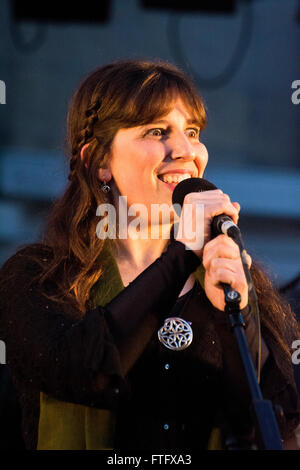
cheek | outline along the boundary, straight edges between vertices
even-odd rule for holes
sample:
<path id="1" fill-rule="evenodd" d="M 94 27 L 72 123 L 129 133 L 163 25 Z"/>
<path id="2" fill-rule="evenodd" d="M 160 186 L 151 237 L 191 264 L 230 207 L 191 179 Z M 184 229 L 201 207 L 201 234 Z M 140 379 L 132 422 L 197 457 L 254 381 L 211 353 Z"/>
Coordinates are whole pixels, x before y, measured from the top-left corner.
<path id="1" fill-rule="evenodd" d="M 163 159 L 164 157 L 161 150 L 152 146 L 145 146 L 130 148 L 127 144 L 127 152 L 123 153 L 113 154 L 110 165 L 112 176 L 118 187 L 121 194 L 132 195 L 134 198 L 146 193 L 155 181 L 154 182 L 153 175 L 155 170 Z"/>
<path id="2" fill-rule="evenodd" d="M 122 195 L 127 195 L 128 201 L 138 201 L 148 199 L 150 192 L 157 189 L 158 183 L 156 175 L 156 171 L 159 166 L 165 157 L 165 148 L 160 142 L 145 140 L 132 139 L 127 138 L 127 133 L 124 132 L 119 135 L 115 141 L 112 149 L 110 165 L 112 176 L 119 191 Z"/>
<path id="3" fill-rule="evenodd" d="M 204 171 L 206 167 L 208 160 L 208 152 L 206 147 L 203 143 L 199 143 L 199 146 L 197 150 L 197 155 L 196 159 L 197 165 L 199 169 L 200 176 L 202 177 Z"/>
<path id="4" fill-rule="evenodd" d="M 154 169 L 164 160 L 166 151 L 164 146 L 159 142 L 146 142 L 140 147 L 140 151 L 136 155 L 136 162 L 139 167 L 142 168 L 145 174 L 150 172 Z"/>

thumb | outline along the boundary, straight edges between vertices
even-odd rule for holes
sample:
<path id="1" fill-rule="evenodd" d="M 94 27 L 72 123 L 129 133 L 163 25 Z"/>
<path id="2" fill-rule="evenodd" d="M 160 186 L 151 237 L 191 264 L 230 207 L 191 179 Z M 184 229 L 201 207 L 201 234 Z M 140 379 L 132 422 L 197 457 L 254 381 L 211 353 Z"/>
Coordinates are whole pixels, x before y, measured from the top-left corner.
<path id="1" fill-rule="evenodd" d="M 239 213 L 241 208 L 241 207 L 239 203 L 237 202 L 232 202 L 232 205 L 236 208 Z"/>

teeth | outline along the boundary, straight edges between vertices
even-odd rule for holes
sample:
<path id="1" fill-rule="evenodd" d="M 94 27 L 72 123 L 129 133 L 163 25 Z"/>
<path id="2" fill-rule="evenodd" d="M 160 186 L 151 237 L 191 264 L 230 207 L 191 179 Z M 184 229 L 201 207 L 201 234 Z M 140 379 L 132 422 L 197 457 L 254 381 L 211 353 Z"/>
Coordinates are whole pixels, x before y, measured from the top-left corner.
<path id="1" fill-rule="evenodd" d="M 160 178 L 163 182 L 170 183 L 178 183 L 182 181 L 191 177 L 191 175 L 187 173 L 185 174 L 169 174 L 161 175 Z"/>

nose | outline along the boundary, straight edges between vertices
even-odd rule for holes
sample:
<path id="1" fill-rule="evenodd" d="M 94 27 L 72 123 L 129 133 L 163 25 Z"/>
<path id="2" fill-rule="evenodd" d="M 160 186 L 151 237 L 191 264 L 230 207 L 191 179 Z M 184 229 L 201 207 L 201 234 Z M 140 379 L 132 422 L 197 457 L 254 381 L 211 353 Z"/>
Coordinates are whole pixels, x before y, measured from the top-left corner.
<path id="1" fill-rule="evenodd" d="M 177 133 L 168 139 L 167 146 L 167 155 L 172 159 L 182 159 L 190 161 L 194 160 L 196 158 L 196 154 L 195 149 L 186 134 L 182 133 Z"/>

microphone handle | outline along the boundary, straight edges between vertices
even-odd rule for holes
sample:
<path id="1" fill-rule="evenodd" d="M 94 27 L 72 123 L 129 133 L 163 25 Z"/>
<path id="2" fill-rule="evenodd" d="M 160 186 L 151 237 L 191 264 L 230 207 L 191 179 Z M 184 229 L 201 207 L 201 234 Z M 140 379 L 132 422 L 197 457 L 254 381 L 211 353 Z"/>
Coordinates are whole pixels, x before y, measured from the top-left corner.
<path id="1" fill-rule="evenodd" d="M 241 298 L 240 293 L 235 290 L 232 288 L 230 284 L 225 283 L 221 282 L 223 283 L 220 283 L 223 289 L 225 297 L 225 302 L 228 303 L 232 303 L 239 305 Z"/>

